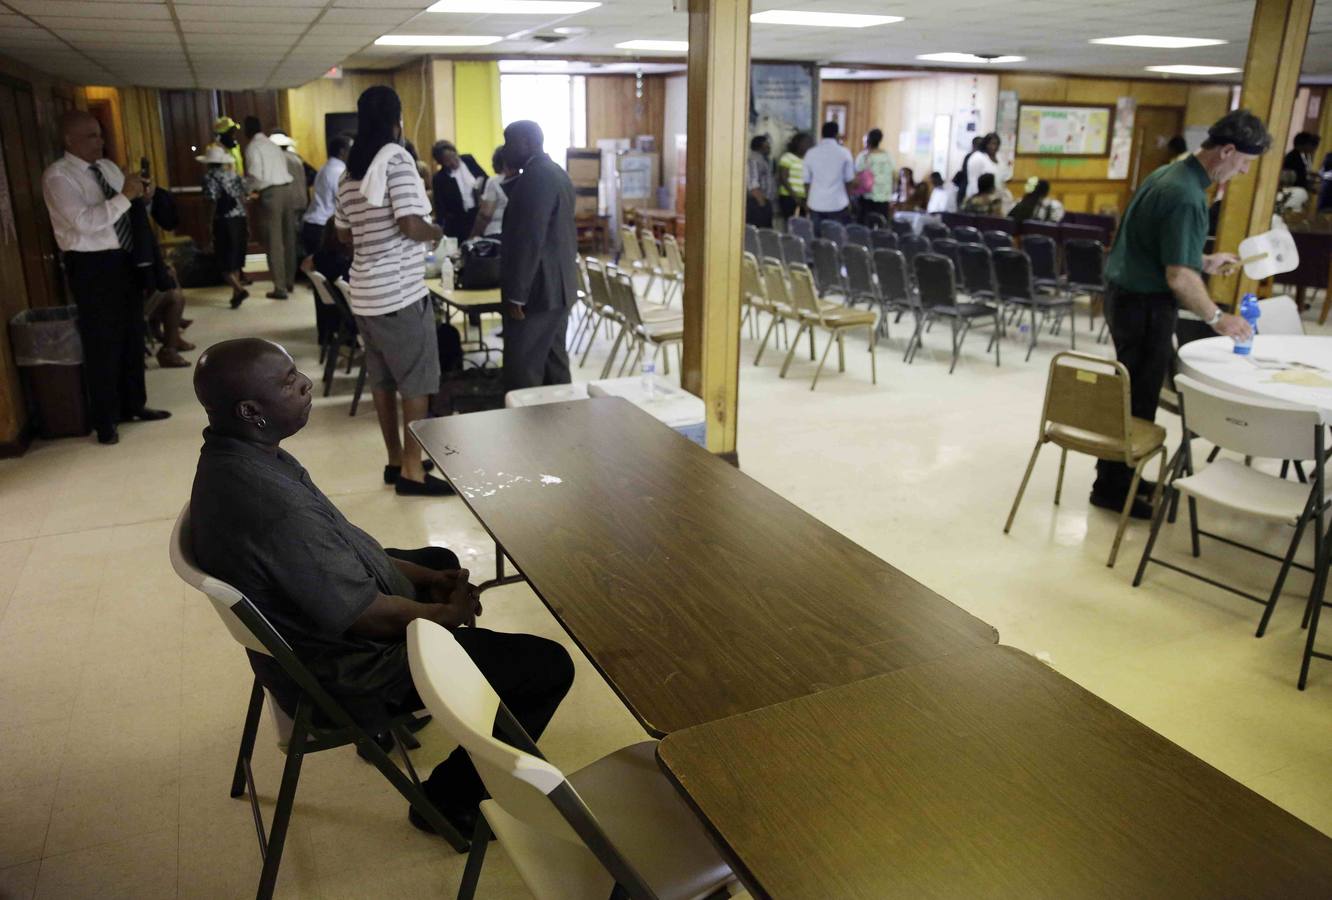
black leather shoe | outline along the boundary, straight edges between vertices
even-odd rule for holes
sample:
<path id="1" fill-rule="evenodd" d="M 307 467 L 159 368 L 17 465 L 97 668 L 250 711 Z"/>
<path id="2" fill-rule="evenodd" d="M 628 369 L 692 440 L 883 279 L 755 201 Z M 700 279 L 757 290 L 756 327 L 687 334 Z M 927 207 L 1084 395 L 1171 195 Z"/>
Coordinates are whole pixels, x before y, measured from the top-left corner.
<path id="1" fill-rule="evenodd" d="M 135 420 L 144 421 L 154 421 L 167 419 L 172 415 L 169 411 L 144 407 L 135 412 L 123 417 L 123 421 L 131 421 Z"/>
<path id="2" fill-rule="evenodd" d="M 466 809 L 437 805 L 443 817 L 466 839 L 470 841 L 475 832 L 476 824 L 480 814 L 478 808 Z M 423 832 L 433 835 L 437 832 L 424 817 L 418 812 L 414 806 L 409 806 L 409 820 L 412 825 Z M 493 841 L 497 838 L 492 831 L 488 840 Z"/>
<path id="3" fill-rule="evenodd" d="M 119 437 L 117 429 L 113 428 L 107 429 L 99 429 L 97 432 L 97 439 L 100 444 L 109 445 L 113 445 L 119 443 Z"/>
<path id="4" fill-rule="evenodd" d="M 399 476 L 395 483 L 395 492 L 401 496 L 451 496 L 456 493 L 448 482 L 431 475 L 427 474 L 424 482 L 415 482 Z"/>
<path id="5" fill-rule="evenodd" d="M 395 485 L 399 478 L 401 471 L 401 466 L 386 465 L 384 468 L 383 477 L 384 484 L 389 485 Z M 432 460 L 426 460 L 422 463 L 424 471 L 429 472 L 434 469 L 434 464 Z"/>
<path id="6" fill-rule="evenodd" d="M 1093 492 L 1090 496 L 1090 502 L 1092 506 L 1112 511 L 1118 514 L 1122 511 L 1125 500 L 1124 496 L 1114 497 L 1102 495 Z M 1140 496 L 1136 496 L 1130 508 L 1130 518 L 1144 520 L 1152 519 L 1153 509 L 1151 504 Z"/>

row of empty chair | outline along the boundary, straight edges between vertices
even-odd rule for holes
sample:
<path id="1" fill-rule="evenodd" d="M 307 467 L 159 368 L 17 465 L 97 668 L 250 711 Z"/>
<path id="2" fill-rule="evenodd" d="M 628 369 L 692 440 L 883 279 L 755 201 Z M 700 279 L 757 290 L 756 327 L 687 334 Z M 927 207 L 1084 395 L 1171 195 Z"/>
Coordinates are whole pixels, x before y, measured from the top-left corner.
<path id="1" fill-rule="evenodd" d="M 628 226 L 621 226 L 621 254 L 619 260 L 619 267 L 633 273 L 647 274 L 648 280 L 644 288 L 644 296 L 660 280 L 663 305 L 669 305 L 676 294 L 682 290 L 684 278 L 684 257 L 678 242 L 673 235 L 664 235 L 659 246 L 656 238 L 647 227 L 638 232 Z"/>

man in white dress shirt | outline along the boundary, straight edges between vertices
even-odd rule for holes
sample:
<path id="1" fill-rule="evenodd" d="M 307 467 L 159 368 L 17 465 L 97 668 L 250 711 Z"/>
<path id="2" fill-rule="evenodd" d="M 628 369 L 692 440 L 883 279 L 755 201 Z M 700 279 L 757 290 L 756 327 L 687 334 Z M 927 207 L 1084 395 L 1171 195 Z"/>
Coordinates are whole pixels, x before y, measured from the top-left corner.
<path id="1" fill-rule="evenodd" d="M 317 173 L 313 188 L 313 199 L 304 214 L 302 228 L 302 241 L 305 255 L 310 256 L 320 249 L 326 224 L 334 215 L 338 183 L 346 169 L 346 160 L 351 148 L 351 139 L 344 136 L 337 136 L 330 141 L 328 147 L 328 160 Z"/>
<path id="2" fill-rule="evenodd" d="M 169 412 L 147 408 L 144 375 L 144 316 L 142 284 L 131 257 L 133 241 L 129 212 L 132 200 L 151 195 L 152 185 L 137 174 L 125 173 L 104 157 L 104 143 L 99 122 L 86 111 L 71 111 L 60 119 L 66 153 L 44 171 L 43 194 L 77 308 L 91 418 L 101 444 L 118 443 L 118 422 L 133 420 L 167 419 Z"/>
<path id="3" fill-rule="evenodd" d="M 850 222 L 848 186 L 855 180 L 854 161 L 849 150 L 838 142 L 839 125 L 835 122 L 826 122 L 821 129 L 822 140 L 806 153 L 803 162 L 803 175 L 807 188 L 807 204 L 816 233 L 822 220 L 834 220 L 844 224 Z"/>
<path id="4" fill-rule="evenodd" d="M 284 300 L 288 298 L 287 286 L 294 282 L 294 272 L 288 272 L 287 231 L 285 225 L 290 219 L 291 193 L 288 187 L 293 177 L 288 167 L 285 151 L 269 138 L 257 117 L 250 116 L 245 119 L 244 129 L 249 141 L 245 151 L 246 182 L 250 189 L 258 192 L 263 213 L 265 249 L 274 289 L 265 295 L 270 299 Z"/>

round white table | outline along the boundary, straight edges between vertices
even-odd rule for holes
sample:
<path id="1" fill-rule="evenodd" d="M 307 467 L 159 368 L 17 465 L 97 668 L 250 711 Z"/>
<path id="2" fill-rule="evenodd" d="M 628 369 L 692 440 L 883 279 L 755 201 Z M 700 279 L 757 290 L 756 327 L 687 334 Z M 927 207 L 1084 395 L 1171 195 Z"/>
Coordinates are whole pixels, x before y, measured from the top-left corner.
<path id="1" fill-rule="evenodd" d="M 1189 342 L 1178 351 L 1179 373 L 1213 386 L 1232 391 L 1290 403 L 1318 410 L 1325 424 L 1332 424 L 1332 337 L 1300 335 L 1259 335 L 1255 336 L 1251 355 L 1245 356 L 1234 353 L 1232 339 L 1220 336 Z"/>

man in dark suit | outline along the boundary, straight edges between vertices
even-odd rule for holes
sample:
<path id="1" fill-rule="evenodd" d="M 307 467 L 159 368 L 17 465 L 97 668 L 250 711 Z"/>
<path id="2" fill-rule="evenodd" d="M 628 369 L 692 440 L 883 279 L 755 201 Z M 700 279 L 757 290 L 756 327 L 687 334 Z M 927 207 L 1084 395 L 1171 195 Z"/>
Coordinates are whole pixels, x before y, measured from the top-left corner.
<path id="1" fill-rule="evenodd" d="M 569 313 L 577 297 L 575 192 L 567 173 L 543 151 L 544 134 L 534 121 L 518 121 L 505 128 L 505 157 L 521 164 L 522 174 L 511 183 L 502 236 L 503 277 L 502 288 L 505 314 L 503 367 L 506 390 L 572 382 L 565 340 Z"/>

